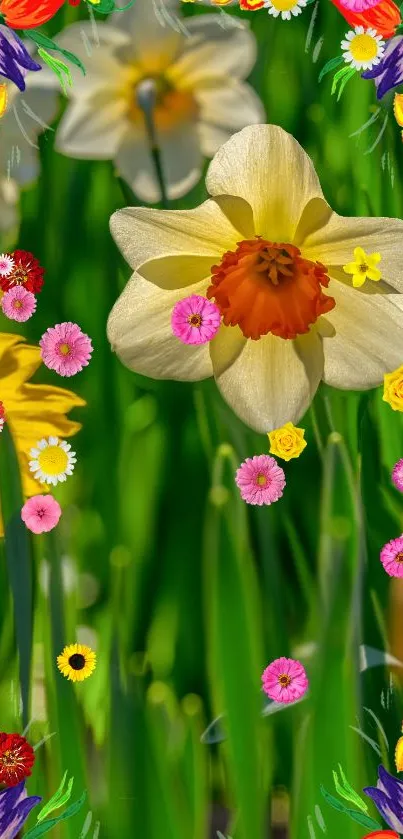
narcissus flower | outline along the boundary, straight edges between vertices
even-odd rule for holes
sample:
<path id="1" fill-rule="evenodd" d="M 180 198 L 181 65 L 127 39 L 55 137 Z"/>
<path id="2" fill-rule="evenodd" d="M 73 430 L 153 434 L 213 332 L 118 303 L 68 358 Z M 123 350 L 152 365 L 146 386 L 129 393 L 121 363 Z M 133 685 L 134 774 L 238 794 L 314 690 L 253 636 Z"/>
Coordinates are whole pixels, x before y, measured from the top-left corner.
<path id="1" fill-rule="evenodd" d="M 348 23 L 352 26 L 362 26 L 366 28 L 373 28 L 380 35 L 384 38 L 389 38 L 393 36 L 397 27 L 401 22 L 401 16 L 398 6 L 391 0 L 352 0 L 332 0 L 333 3 Z"/>
<path id="2" fill-rule="evenodd" d="M 308 407 L 321 380 L 334 387 L 357 390 L 376 387 L 403 357 L 403 312 L 399 295 L 403 292 L 403 220 L 342 217 L 333 212 L 324 198 L 312 161 L 293 137 L 275 125 L 250 126 L 234 136 L 218 152 L 208 170 L 206 185 L 212 197 L 194 210 L 166 211 L 134 207 L 118 211 L 111 219 L 111 232 L 134 273 L 108 319 L 108 336 L 112 347 L 129 368 L 150 377 L 194 381 L 214 376 L 223 397 L 246 424 L 263 434 L 281 427 L 287 422 L 297 423 Z M 223 317 L 220 329 L 211 342 L 190 348 L 181 344 L 171 332 L 171 312 L 178 299 L 197 293 L 214 301 Z M 342 268 L 350 261 L 353 247 L 360 247 L 368 253 L 382 252 L 383 282 L 375 283 L 373 294 L 353 288 Z"/>
<path id="3" fill-rule="evenodd" d="M 32 747 L 25 738 L 15 733 L 9 734 L 0 731 L 0 783 L 10 786 L 16 786 L 25 778 L 30 775 L 35 759 L 35 754 Z"/>
<path id="4" fill-rule="evenodd" d="M 403 411 L 403 365 L 392 372 L 384 375 L 384 386 L 383 401 L 387 402 L 395 411 Z"/>
<path id="5" fill-rule="evenodd" d="M 96 667 L 96 654 L 90 648 L 85 645 L 76 643 L 71 645 L 66 646 L 61 654 L 57 658 L 57 665 L 62 674 L 71 681 L 82 681 L 90 676 Z"/>
<path id="6" fill-rule="evenodd" d="M 287 461 L 293 458 L 299 457 L 307 444 L 304 438 L 305 430 L 294 426 L 292 422 L 287 422 L 284 426 L 269 433 L 268 435 L 270 443 L 270 453 Z"/>
<path id="7" fill-rule="evenodd" d="M 373 29 L 365 29 L 361 26 L 357 26 L 354 31 L 350 30 L 346 35 L 344 40 L 341 42 L 341 46 L 345 63 L 350 64 L 357 70 L 369 70 L 374 66 L 379 64 L 385 49 L 385 43 L 380 35 Z"/>
<path id="8" fill-rule="evenodd" d="M 309 684 L 305 670 L 302 664 L 298 660 L 282 657 L 273 661 L 264 671 L 262 676 L 263 690 L 270 698 L 277 702 L 289 703 L 298 700 L 305 694 L 308 689 Z"/>
<path id="9" fill-rule="evenodd" d="M 381 280 L 381 273 L 377 267 L 381 259 L 380 253 L 366 254 L 361 247 L 354 248 L 354 261 L 342 267 L 345 273 L 352 275 L 352 283 L 354 288 L 359 288 L 364 284 L 367 279 L 377 282 Z"/>
<path id="10" fill-rule="evenodd" d="M 13 29 L 25 29 L 34 28 L 43 24 L 50 20 L 62 6 L 65 0 L 0 0 L 0 13 L 4 16 L 7 26 Z"/>

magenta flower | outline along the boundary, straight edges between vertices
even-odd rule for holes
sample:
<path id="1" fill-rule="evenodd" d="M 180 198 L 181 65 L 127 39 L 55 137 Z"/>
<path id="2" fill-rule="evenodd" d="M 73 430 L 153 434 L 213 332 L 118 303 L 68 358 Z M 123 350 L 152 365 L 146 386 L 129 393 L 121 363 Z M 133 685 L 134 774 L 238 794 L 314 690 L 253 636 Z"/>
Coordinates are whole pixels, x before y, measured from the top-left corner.
<path id="1" fill-rule="evenodd" d="M 177 302 L 172 311 L 171 322 L 172 330 L 174 334 L 182 343 L 189 344 L 201 344 L 206 343 L 212 339 L 216 334 L 220 326 L 221 316 L 220 311 L 216 305 L 200 295 L 195 294 Z"/>
<path id="2" fill-rule="evenodd" d="M 274 458 L 268 455 L 259 455 L 252 458 L 247 458 L 241 465 L 236 473 L 235 480 L 240 490 L 241 496 L 247 503 L 255 505 L 269 505 L 278 500 L 282 495 L 286 483 L 284 470 L 279 466 Z"/>
<path id="3" fill-rule="evenodd" d="M 282 657 L 273 661 L 263 672 L 262 677 L 263 690 L 270 698 L 277 702 L 287 703 L 296 701 L 302 697 L 307 691 L 309 684 L 305 670 L 302 664 L 298 660 Z"/>
<path id="4" fill-rule="evenodd" d="M 39 343 L 43 362 L 49 369 L 53 369 L 62 376 L 68 377 L 76 374 L 88 365 L 93 350 L 90 338 L 83 332 L 77 324 L 70 322 L 65 322 L 47 329 Z"/>
<path id="5" fill-rule="evenodd" d="M 392 577 L 403 577 L 403 535 L 397 538 L 392 540 L 385 544 L 380 553 L 380 559 L 387 574 Z"/>
<path id="6" fill-rule="evenodd" d="M 400 459 L 393 468 L 391 477 L 394 484 L 399 491 L 403 492 L 403 459 Z"/>
<path id="7" fill-rule="evenodd" d="M 61 508 L 57 501 L 50 495 L 38 495 L 28 499 L 22 508 L 21 513 L 21 517 L 28 529 L 33 533 L 38 534 L 51 531 L 58 523 L 62 512 Z"/>
<path id="8" fill-rule="evenodd" d="M 35 296 L 32 292 L 28 291 L 21 285 L 16 285 L 4 294 L 1 301 L 1 307 L 5 316 L 12 320 L 20 322 L 25 322 L 32 316 L 36 309 L 36 300 Z"/>

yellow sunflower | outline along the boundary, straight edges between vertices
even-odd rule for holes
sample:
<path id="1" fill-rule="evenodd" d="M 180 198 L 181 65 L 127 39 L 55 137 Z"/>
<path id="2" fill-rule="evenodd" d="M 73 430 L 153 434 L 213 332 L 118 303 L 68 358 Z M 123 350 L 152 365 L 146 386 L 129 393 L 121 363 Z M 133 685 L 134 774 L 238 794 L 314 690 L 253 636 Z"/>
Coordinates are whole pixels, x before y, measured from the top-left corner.
<path id="1" fill-rule="evenodd" d="M 29 380 L 42 363 L 39 346 L 26 345 L 24 337 L 0 332 L 0 399 L 4 406 L 6 421 L 16 448 L 21 472 L 23 492 L 26 498 L 47 491 L 45 487 L 35 479 L 29 469 L 29 452 L 39 439 L 57 436 L 61 438 L 70 437 L 79 431 L 81 425 L 68 419 L 65 415 L 73 408 L 87 404 L 73 392 L 57 387 L 39 384 L 30 384 Z M 3 523 L 0 510 L 0 536 L 4 535 Z"/>
<path id="2" fill-rule="evenodd" d="M 57 666 L 61 673 L 67 678 L 72 681 L 82 681 L 91 675 L 96 666 L 96 654 L 86 645 L 75 643 L 65 647 L 62 652 L 57 658 Z"/>

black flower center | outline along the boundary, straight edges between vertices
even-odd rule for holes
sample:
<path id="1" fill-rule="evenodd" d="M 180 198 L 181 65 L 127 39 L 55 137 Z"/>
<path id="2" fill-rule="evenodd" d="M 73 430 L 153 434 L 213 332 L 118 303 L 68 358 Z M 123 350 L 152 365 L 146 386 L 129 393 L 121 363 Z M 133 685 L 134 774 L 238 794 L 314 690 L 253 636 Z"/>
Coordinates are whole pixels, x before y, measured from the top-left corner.
<path id="1" fill-rule="evenodd" d="M 80 670 L 84 668 L 85 666 L 85 657 L 81 654 L 76 653 L 69 657 L 69 664 L 73 670 Z"/>

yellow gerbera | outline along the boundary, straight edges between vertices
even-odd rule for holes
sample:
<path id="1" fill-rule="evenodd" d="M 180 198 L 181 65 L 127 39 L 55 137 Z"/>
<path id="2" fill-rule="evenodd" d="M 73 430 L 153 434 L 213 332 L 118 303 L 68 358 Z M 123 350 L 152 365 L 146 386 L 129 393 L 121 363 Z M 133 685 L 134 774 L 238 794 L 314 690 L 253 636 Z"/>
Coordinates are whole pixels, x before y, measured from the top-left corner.
<path id="1" fill-rule="evenodd" d="M 272 124 L 246 127 L 220 148 L 209 168 L 205 185 L 212 197 L 194 209 L 180 211 L 130 208 L 115 212 L 110 224 L 113 236 L 134 273 L 109 317 L 108 334 L 112 347 L 131 370 L 156 378 L 196 381 L 214 376 L 223 397 L 246 424 L 260 432 L 269 432 L 289 422 L 297 423 L 306 411 L 321 380 L 334 387 L 355 390 L 372 388 L 382 383 L 384 374 L 401 364 L 403 353 L 403 221 L 398 219 L 341 217 L 325 201 L 312 161 L 291 134 Z M 178 341 L 171 328 L 171 314 L 176 302 L 196 293 L 213 300 L 222 314 L 221 328 L 210 342 L 191 346 Z M 355 289 L 343 270 L 355 248 L 382 256 L 382 280 Z"/>
<path id="2" fill-rule="evenodd" d="M 62 652 L 57 658 L 57 664 L 58 668 L 63 675 L 70 680 L 75 682 L 84 680 L 90 676 L 96 667 L 96 654 L 86 645 L 75 643 L 65 647 Z"/>
<path id="3" fill-rule="evenodd" d="M 80 424 L 67 419 L 65 414 L 73 408 L 85 405 L 84 401 L 71 391 L 52 386 L 27 383 L 42 363 L 39 347 L 26 344 L 22 336 L 0 333 L 0 397 L 4 406 L 6 421 L 15 445 L 19 461 L 22 479 L 23 493 L 26 498 L 46 491 L 43 484 L 36 480 L 29 468 L 30 450 L 43 437 L 57 436 L 63 438 L 72 436 L 81 428 Z M 0 510 L 0 537 L 5 534 Z"/>

